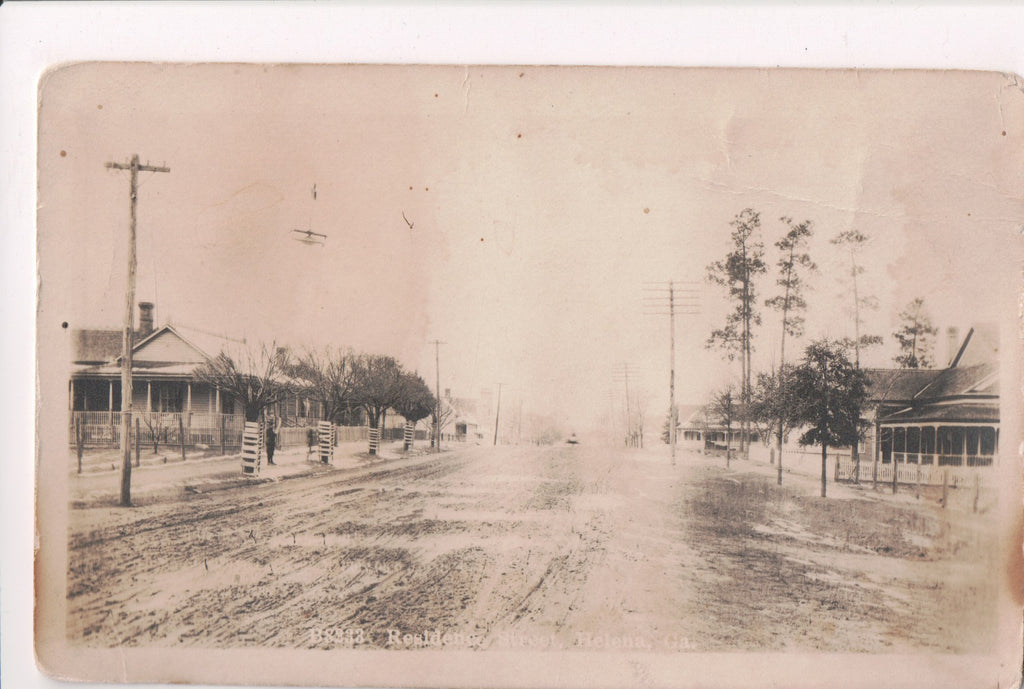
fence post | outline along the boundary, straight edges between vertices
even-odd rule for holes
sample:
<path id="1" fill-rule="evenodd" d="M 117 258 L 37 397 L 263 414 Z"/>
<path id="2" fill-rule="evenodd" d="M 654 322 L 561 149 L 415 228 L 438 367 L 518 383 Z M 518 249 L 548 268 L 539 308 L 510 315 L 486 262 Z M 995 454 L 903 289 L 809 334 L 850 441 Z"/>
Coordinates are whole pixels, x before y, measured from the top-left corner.
<path id="1" fill-rule="evenodd" d="M 977 514 L 978 508 L 978 504 L 980 496 L 980 473 L 976 471 L 974 476 L 975 482 L 975 488 L 973 502 L 973 513 Z"/>
<path id="2" fill-rule="evenodd" d="M 184 423 L 183 416 L 179 414 L 179 437 L 182 460 L 186 461 L 185 438 L 185 432 L 184 434 L 185 427 Z"/>
<path id="3" fill-rule="evenodd" d="M 83 444 L 83 436 L 81 418 L 75 418 L 75 425 L 76 446 L 77 452 L 77 471 L 80 475 L 82 472 Z"/>
<path id="4" fill-rule="evenodd" d="M 224 414 L 220 414 L 220 435 L 221 455 L 226 454 L 225 437 L 225 432 L 226 420 Z"/>
<path id="5" fill-rule="evenodd" d="M 943 479 L 942 502 L 942 508 L 946 509 L 947 505 L 948 491 L 948 469 L 943 469 Z"/>
<path id="6" fill-rule="evenodd" d="M 834 476 L 834 483 L 838 483 L 839 479 L 840 461 L 840 455 L 837 451 L 835 455 Z"/>
<path id="7" fill-rule="evenodd" d="M 916 466 L 916 474 L 915 497 L 916 499 L 920 499 L 920 486 L 921 482 L 920 459 L 920 455 L 918 458 L 918 462 Z"/>
<path id="8" fill-rule="evenodd" d="M 135 418 L 135 433 L 134 444 L 136 459 L 136 467 L 140 467 L 141 457 L 141 439 L 140 420 L 137 415 Z M 127 431 L 130 435 L 131 429 L 129 427 Z"/>
<path id="9" fill-rule="evenodd" d="M 898 474 L 898 465 L 896 453 L 892 451 L 891 456 L 891 460 L 893 472 L 892 483 L 892 494 L 897 494 Z"/>

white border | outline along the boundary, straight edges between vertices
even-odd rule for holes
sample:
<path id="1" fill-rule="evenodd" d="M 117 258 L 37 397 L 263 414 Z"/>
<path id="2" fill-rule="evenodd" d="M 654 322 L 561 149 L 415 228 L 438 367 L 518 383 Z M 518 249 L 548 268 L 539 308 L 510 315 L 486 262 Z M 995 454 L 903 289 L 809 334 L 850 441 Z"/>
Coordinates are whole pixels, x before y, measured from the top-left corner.
<path id="1" fill-rule="evenodd" d="M 377 5 L 302 3 L 25 3 L 6 3 L 0 10 L 0 292 L 2 384 L 0 388 L 0 491 L 2 538 L 0 581 L 0 684 L 28 689 L 65 686 L 42 676 L 34 667 L 32 645 L 32 521 L 34 488 L 33 411 L 35 250 L 34 236 L 36 88 L 39 76 L 47 67 L 67 61 L 106 60 L 441 63 L 594 64 L 914 68 L 955 68 L 1024 73 L 1024 6 L 1012 4 L 915 6 L 909 3 L 883 6 L 744 4 L 728 7 L 701 5 L 533 4 L 471 3 L 420 5 Z"/>

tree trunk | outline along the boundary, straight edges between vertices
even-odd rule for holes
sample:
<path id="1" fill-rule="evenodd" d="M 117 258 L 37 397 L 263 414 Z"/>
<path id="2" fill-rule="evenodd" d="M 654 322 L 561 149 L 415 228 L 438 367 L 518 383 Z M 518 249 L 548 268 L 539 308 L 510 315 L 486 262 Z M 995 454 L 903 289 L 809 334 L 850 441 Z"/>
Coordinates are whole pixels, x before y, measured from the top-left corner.
<path id="1" fill-rule="evenodd" d="M 821 488 L 820 495 L 823 499 L 826 497 L 827 475 L 827 444 L 823 442 L 822 444 L 821 467 Z"/>
<path id="2" fill-rule="evenodd" d="M 780 420 L 777 441 L 777 484 L 781 486 L 783 482 L 782 457 L 783 455 L 783 424 Z"/>

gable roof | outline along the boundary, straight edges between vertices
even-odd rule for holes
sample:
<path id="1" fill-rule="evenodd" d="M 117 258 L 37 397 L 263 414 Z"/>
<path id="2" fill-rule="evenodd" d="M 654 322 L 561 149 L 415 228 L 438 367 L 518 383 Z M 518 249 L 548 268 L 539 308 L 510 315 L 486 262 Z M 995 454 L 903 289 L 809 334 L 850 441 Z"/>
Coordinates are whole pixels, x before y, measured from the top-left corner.
<path id="1" fill-rule="evenodd" d="M 867 388 L 869 401 L 878 403 L 909 402 L 923 389 L 941 375 L 945 371 L 934 369 L 879 369 L 865 369 L 868 381 Z"/>
<path id="2" fill-rule="evenodd" d="M 968 402 L 947 401 L 918 407 L 909 407 L 888 416 L 883 420 L 887 424 L 895 424 L 906 423 L 910 424 L 927 423 L 999 423 L 1000 418 L 998 401 Z"/>
<path id="3" fill-rule="evenodd" d="M 695 427 L 701 423 L 701 415 L 704 405 L 677 405 L 678 409 L 678 418 L 682 426 L 690 427 L 691 426 Z"/>
<path id="4" fill-rule="evenodd" d="M 72 331 L 72 349 L 73 363 L 80 364 L 108 362 L 120 356 L 122 349 L 123 332 L 118 330 L 100 329 L 81 329 Z"/>
<path id="5" fill-rule="evenodd" d="M 958 366 L 944 370 L 930 383 L 915 395 L 915 400 L 927 401 L 931 399 L 946 398 L 956 396 L 985 394 L 998 396 L 998 364 L 991 362 L 969 366 Z"/>
<path id="6" fill-rule="evenodd" d="M 213 334 L 186 326 L 166 324 L 155 330 L 149 335 L 136 343 L 133 347 L 133 358 L 141 364 L 147 357 L 147 350 L 161 349 L 162 358 L 156 360 L 162 363 L 195 363 L 214 358 L 223 351 L 237 361 L 241 361 L 245 351 L 245 342 Z M 172 339 L 179 344 L 168 352 L 168 339 Z M 174 353 L 173 349 L 177 349 L 178 356 L 168 357 L 169 353 Z M 114 360 L 120 362 L 120 350 Z"/>

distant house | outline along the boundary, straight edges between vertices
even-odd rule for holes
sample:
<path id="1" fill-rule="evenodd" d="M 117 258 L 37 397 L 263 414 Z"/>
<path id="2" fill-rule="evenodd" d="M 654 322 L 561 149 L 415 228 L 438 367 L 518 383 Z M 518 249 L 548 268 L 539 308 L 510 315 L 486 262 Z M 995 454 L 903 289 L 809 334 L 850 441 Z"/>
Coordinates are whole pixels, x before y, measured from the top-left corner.
<path id="1" fill-rule="evenodd" d="M 485 407 L 489 407 L 489 398 L 484 398 L 482 394 L 480 399 L 452 397 L 450 389 L 445 389 L 443 398 L 445 405 L 452 409 L 453 416 L 452 425 L 454 434 L 444 434 L 444 439 L 462 442 L 477 442 L 483 440 L 484 436 L 479 421 L 479 414 Z"/>
<path id="2" fill-rule="evenodd" d="M 727 446 L 731 448 L 738 448 L 741 441 L 742 431 L 739 418 L 739 406 L 736 419 L 729 430 L 718 420 L 710 418 L 703 405 L 679 405 L 680 429 L 677 434 L 677 443 L 683 447 L 700 450 L 725 450 Z M 753 426 L 748 432 L 749 443 L 759 442 L 761 432 Z"/>

